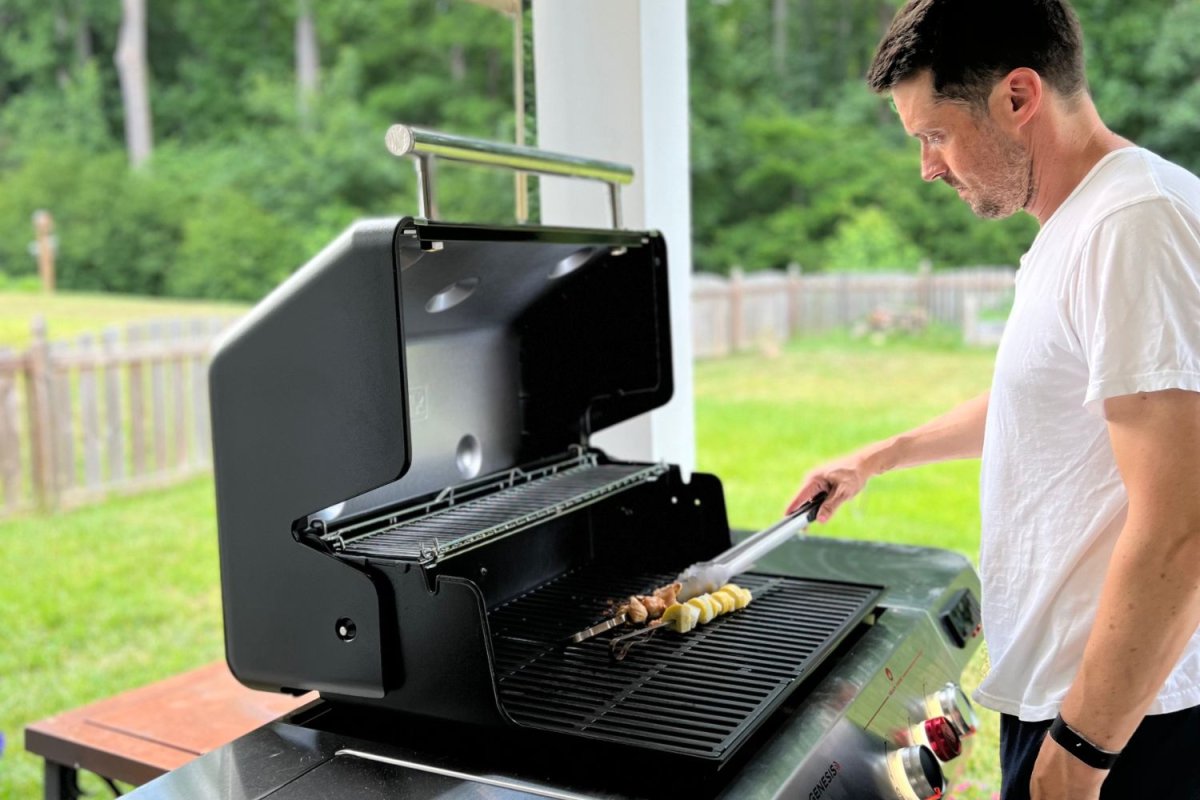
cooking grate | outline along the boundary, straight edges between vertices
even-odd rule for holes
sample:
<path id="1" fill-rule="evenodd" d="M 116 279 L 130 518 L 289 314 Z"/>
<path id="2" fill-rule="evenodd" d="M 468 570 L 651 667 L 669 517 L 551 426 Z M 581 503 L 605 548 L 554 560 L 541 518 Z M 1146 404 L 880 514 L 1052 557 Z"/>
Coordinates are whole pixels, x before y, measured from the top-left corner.
<path id="1" fill-rule="evenodd" d="M 330 534 L 342 541 L 339 548 L 348 554 L 433 562 L 452 553 L 462 552 L 489 540 L 514 533 L 544 519 L 586 506 L 603 497 L 655 479 L 668 471 L 665 465 L 598 464 L 592 455 L 567 467 L 552 467 L 539 474 L 505 475 L 480 491 L 489 493 L 455 504 L 452 498 L 448 506 L 404 521 L 389 520 L 347 539 L 349 529 Z"/>
<path id="2" fill-rule="evenodd" d="M 502 705 L 515 721 L 525 726 L 723 762 L 873 609 L 882 590 L 877 587 L 746 573 L 736 581 L 754 592 L 754 601 L 745 609 L 722 617 L 685 635 L 659 630 L 634 646 L 621 662 L 610 657 L 609 641 L 621 628 L 578 644 L 559 645 L 568 635 L 603 617 L 607 596 L 650 590 L 671 580 L 673 575 L 643 575 L 631 580 L 594 573 L 573 573 L 497 609 L 490 615 Z"/>

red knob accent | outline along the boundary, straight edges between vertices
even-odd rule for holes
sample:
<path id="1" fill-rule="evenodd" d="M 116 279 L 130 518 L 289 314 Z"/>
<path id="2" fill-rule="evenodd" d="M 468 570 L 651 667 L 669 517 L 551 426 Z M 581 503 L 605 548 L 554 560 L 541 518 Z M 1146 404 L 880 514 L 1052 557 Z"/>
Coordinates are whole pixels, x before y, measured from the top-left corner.
<path id="1" fill-rule="evenodd" d="M 961 740 L 954 727 L 946 717 L 939 717 L 925 721 L 924 725 L 926 736 L 930 747 L 937 757 L 944 762 L 952 760 L 961 754 L 962 750 Z"/>

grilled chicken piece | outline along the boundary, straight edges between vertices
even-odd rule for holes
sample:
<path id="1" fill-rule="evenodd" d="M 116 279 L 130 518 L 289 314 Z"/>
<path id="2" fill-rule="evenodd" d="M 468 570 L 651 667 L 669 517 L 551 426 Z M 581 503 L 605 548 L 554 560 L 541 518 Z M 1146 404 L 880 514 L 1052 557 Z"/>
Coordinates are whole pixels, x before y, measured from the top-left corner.
<path id="1" fill-rule="evenodd" d="M 625 610 L 629 621 L 639 624 L 646 621 L 648 617 L 648 610 L 641 600 L 638 596 L 631 596 L 625 605 Z"/>
<path id="2" fill-rule="evenodd" d="M 651 594 L 630 596 L 615 608 L 614 614 L 625 613 L 628 621 L 634 624 L 640 624 L 660 619 L 668 608 L 678 605 L 677 596 L 682 587 L 678 581 L 655 589 Z M 671 625 L 677 628 L 678 624 Z"/>
<path id="3" fill-rule="evenodd" d="M 659 588 L 653 592 L 654 597 L 661 599 L 668 607 L 676 602 L 678 593 L 682 587 L 682 583 L 675 582 Z"/>
<path id="4" fill-rule="evenodd" d="M 650 596 L 643 596 L 639 598 L 644 606 L 650 619 L 657 619 L 662 615 L 668 605 L 662 598 L 652 595 Z"/>

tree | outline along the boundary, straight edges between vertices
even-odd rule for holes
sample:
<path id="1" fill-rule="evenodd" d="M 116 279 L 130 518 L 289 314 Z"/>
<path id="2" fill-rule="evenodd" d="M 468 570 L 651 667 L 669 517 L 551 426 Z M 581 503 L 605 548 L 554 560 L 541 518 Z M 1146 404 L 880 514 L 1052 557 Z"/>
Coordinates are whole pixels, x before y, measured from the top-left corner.
<path id="1" fill-rule="evenodd" d="M 297 0 L 297 15 L 295 36 L 297 89 L 299 114 L 302 124 L 306 127 L 311 127 L 312 102 L 317 93 L 319 85 L 319 48 L 311 0 Z"/>
<path id="2" fill-rule="evenodd" d="M 148 80 L 148 67 L 146 53 L 146 0 L 122 0 L 123 14 L 115 60 L 120 79 L 124 109 L 126 143 L 131 166 L 138 167 L 150 157 L 153 147 Z"/>

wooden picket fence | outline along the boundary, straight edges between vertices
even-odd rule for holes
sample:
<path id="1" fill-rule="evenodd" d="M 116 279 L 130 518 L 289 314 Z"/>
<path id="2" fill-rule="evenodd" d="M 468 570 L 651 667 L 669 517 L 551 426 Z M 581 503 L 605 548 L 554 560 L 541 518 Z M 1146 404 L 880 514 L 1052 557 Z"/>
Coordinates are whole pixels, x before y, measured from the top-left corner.
<path id="1" fill-rule="evenodd" d="M 210 347 L 217 334 L 234 319 L 192 319 L 139 323 L 66 342 L 52 341 L 43 321 L 34 320 L 32 346 L 20 353 L 0 347 L 0 516 L 27 509 L 60 510 L 122 492 L 164 485 L 208 471 L 211 465 L 207 377 Z M 924 319 L 962 325 L 968 333 L 978 327 L 969 318 L 1012 294 L 1014 269 L 983 268 L 909 274 L 804 274 L 794 267 L 787 272 L 733 273 L 730 277 L 696 274 L 692 290 L 693 347 L 696 358 L 714 357 L 785 341 L 790 337 L 852 326 L 881 310 L 892 312 L 920 311 Z"/>
<path id="2" fill-rule="evenodd" d="M 211 464 L 207 386 L 209 350 L 214 338 L 231 319 L 188 319 L 140 323 L 67 342 L 51 340 L 44 321 L 38 318 L 32 325 L 33 342 L 23 354 L 0 348 L 0 515 L 28 509 L 61 510 L 113 494 L 160 486 L 204 472 Z"/>
<path id="3" fill-rule="evenodd" d="M 876 313 L 919 315 L 925 320 L 969 329 L 969 314 L 1003 303 L 1012 295 L 1015 271 L 1012 267 L 983 267 L 936 271 L 924 268 L 914 273 L 830 273 L 808 274 L 794 266 L 785 271 L 744 272 L 735 267 L 729 277 L 699 273 L 693 276 L 692 303 L 693 354 L 697 358 L 710 358 L 781 343 L 795 336 L 853 327 Z"/>

